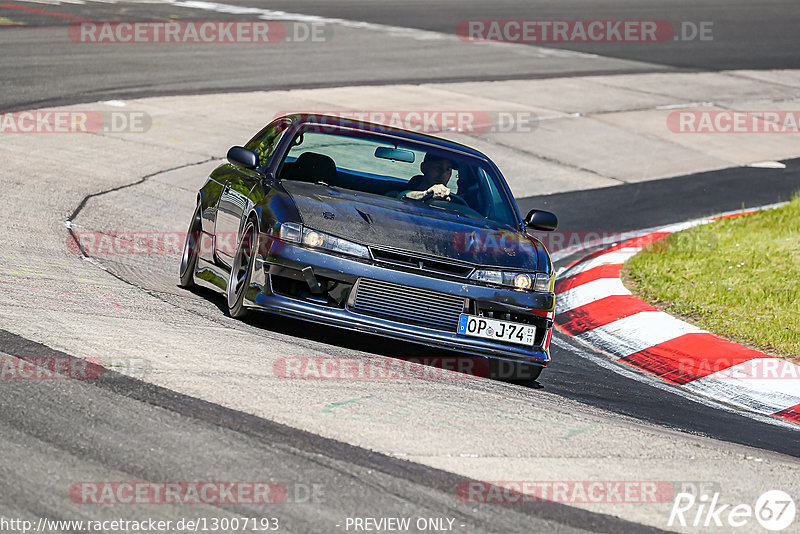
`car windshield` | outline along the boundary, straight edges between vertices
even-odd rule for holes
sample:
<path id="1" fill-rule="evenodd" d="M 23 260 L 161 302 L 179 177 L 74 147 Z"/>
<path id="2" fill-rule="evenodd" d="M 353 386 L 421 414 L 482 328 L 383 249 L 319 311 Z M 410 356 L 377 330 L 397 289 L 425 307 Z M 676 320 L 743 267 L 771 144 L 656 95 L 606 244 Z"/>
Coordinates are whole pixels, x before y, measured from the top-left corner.
<path id="1" fill-rule="evenodd" d="M 283 180 L 304 181 L 379 195 L 393 199 L 400 203 L 417 203 L 435 210 L 446 211 L 483 222 L 514 226 L 516 221 L 515 212 L 500 177 L 485 162 L 449 150 L 411 142 L 377 134 L 338 130 L 334 132 L 306 131 L 294 134 L 291 145 L 278 171 L 278 177 Z M 450 190 L 449 197 L 415 194 L 411 196 L 422 197 L 414 199 L 405 196 L 414 191 L 426 191 L 438 182 Z"/>

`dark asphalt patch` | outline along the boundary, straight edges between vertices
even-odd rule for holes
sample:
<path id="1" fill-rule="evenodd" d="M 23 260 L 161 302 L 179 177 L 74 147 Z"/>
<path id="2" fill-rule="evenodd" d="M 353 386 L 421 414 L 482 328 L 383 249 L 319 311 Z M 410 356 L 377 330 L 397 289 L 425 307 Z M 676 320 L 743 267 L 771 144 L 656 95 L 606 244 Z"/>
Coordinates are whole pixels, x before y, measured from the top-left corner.
<path id="1" fill-rule="evenodd" d="M 413 510 L 427 507 L 436 502 L 469 528 L 458 530 L 484 532 L 551 532 L 555 530 L 619 533 L 665 532 L 657 529 L 557 503 L 474 504 L 459 502 L 455 490 L 470 479 L 436 469 L 387 456 L 168 390 L 107 369 L 97 380 L 57 384 L 52 388 L 65 387 L 65 391 L 48 393 L 63 396 L 65 407 L 75 395 L 91 401 L 94 419 L 103 420 L 103 414 L 161 408 L 200 425 L 203 430 L 218 428 L 237 433 L 261 445 L 264 465 L 289 465 L 306 480 L 315 479 L 314 472 L 331 469 L 335 465 L 346 465 L 353 478 L 333 498 L 341 501 L 341 510 L 355 510 L 380 517 L 387 498 L 403 500 Z M 182 463 L 187 459 L 153 457 L 151 449 L 160 450 L 163 445 L 158 439 L 175 441 L 177 428 L 171 426 L 165 431 L 154 417 L 153 442 L 145 449 L 129 449 L 125 440 L 109 443 L 110 439 L 84 439 L 81 454 L 96 462 L 119 454 L 118 448 L 141 457 L 135 460 L 143 465 L 152 462 Z M 13 405 L 6 394 L 0 397 L 0 423 L 19 427 L 33 439 L 46 439 L 51 432 L 66 435 L 93 430 L 67 426 L 43 430 L 32 423 L 35 417 L 18 418 L 36 407 Z M 0 330 L 0 345 L 5 353 L 21 358 L 68 357 L 72 356 L 4 330 Z M 201 435 L 194 435 L 197 447 L 181 451 L 183 457 L 201 459 L 207 452 Z M 13 387 L 48 388 L 46 381 L 30 384 L 14 381 Z M 252 511 L 230 508 L 231 512 L 252 515 Z M 11 387 L 8 381 L 0 387 Z M 291 457 L 277 459 L 273 455 Z M 391 488 L 383 492 L 381 486 Z"/>
<path id="2" fill-rule="evenodd" d="M 800 159 L 785 160 L 786 169 L 773 169 L 738 167 L 694 174 L 686 176 L 586 190 L 516 199 L 522 214 L 535 208 L 551 211 L 559 217 L 559 231 L 621 232 L 644 229 L 667 224 L 682 222 L 723 212 L 790 200 L 800 189 Z"/>

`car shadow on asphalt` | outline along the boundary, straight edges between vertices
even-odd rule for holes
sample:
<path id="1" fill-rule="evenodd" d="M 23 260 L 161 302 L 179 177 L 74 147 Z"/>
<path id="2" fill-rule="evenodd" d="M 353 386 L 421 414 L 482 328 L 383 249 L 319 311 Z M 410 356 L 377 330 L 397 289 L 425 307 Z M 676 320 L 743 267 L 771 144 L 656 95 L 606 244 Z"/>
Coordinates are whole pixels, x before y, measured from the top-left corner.
<path id="1" fill-rule="evenodd" d="M 241 322 L 264 331 L 294 337 L 335 346 L 344 349 L 367 353 L 374 356 L 389 358 L 414 365 L 420 365 L 439 370 L 442 373 L 420 373 L 426 376 L 440 376 L 444 373 L 459 372 L 470 374 L 476 377 L 511 383 L 532 389 L 541 389 L 545 387 L 537 381 L 538 373 L 528 366 L 467 354 L 362 332 L 353 331 L 328 325 L 315 324 L 313 328 L 309 328 L 310 322 L 261 311 L 252 311 Z M 217 307 L 225 316 L 230 317 L 224 297 L 212 290 L 199 286 L 188 290 Z M 389 367 L 392 372 L 403 372 L 410 368 L 405 365 Z M 342 355 L 341 358 L 350 358 L 350 355 Z"/>

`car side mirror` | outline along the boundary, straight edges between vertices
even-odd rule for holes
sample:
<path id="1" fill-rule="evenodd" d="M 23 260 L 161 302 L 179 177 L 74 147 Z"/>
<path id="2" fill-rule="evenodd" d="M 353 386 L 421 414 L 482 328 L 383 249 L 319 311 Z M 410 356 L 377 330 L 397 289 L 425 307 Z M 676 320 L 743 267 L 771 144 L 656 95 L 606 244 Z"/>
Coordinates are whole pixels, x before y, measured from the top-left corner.
<path id="1" fill-rule="evenodd" d="M 227 154 L 227 158 L 228 162 L 237 167 L 248 169 L 255 169 L 259 163 L 259 158 L 257 153 L 251 150 L 239 146 L 235 146 L 230 148 Z"/>
<path id="2" fill-rule="evenodd" d="M 527 215 L 525 221 L 526 227 L 542 231 L 552 231 L 556 230 L 558 223 L 557 216 L 551 212 L 533 209 Z"/>

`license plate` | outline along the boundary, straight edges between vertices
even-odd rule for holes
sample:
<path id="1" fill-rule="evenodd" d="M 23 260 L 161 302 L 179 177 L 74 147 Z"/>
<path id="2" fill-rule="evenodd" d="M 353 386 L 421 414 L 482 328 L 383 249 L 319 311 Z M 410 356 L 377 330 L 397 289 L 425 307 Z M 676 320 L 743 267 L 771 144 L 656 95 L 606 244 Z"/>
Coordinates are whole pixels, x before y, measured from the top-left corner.
<path id="1" fill-rule="evenodd" d="M 469 315 L 461 313 L 457 333 L 459 334 L 498 341 L 503 341 L 523 345 L 533 345 L 536 330 L 534 326 L 489 318 Z"/>

